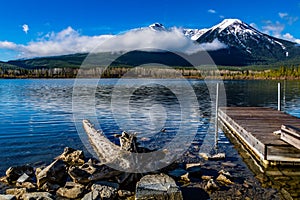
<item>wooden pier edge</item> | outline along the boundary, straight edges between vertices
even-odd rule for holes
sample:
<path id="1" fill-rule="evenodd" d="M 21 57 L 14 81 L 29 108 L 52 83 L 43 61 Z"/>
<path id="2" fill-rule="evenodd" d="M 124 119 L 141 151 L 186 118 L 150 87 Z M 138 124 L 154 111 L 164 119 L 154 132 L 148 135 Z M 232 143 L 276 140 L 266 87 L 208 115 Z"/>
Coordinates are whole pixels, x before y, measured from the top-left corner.
<path id="1" fill-rule="evenodd" d="M 265 159 L 264 155 L 262 154 L 257 150 L 252 148 L 251 144 L 246 140 L 239 134 L 239 131 L 242 131 L 247 132 L 242 128 L 235 128 L 238 127 L 238 124 L 236 123 L 223 112 L 224 111 L 220 109 L 218 115 L 219 122 L 222 126 L 223 131 L 228 132 L 229 130 L 231 134 L 245 147 L 247 151 L 249 151 L 254 158 L 258 161 L 265 167 L 267 167 L 269 164 L 270 163 L 266 160 Z M 226 130 L 223 129 L 226 128 Z"/>
<path id="2" fill-rule="evenodd" d="M 223 127 L 224 132 L 230 132 L 255 158 L 265 168 L 272 165 L 300 165 L 300 150 L 296 149 L 296 148 L 280 139 L 280 136 L 275 135 L 273 131 L 280 130 L 282 124 L 286 123 L 286 122 L 300 125 L 300 119 L 270 108 L 248 107 L 223 107 L 218 109 L 218 121 Z"/>

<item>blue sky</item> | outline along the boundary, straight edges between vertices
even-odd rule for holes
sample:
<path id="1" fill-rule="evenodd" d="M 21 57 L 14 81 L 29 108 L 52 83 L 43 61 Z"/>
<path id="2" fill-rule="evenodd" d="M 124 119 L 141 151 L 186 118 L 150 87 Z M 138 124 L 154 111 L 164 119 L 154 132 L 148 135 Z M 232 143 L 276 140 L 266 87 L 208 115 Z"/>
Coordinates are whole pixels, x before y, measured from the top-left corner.
<path id="1" fill-rule="evenodd" d="M 63 48 L 57 51 L 54 51 L 62 46 L 66 48 L 68 44 L 78 42 L 77 46 L 83 43 L 87 43 L 92 39 L 100 35 L 107 35 L 123 33 L 130 29 L 147 26 L 155 22 L 159 22 L 168 27 L 203 28 L 210 27 L 220 22 L 225 18 L 237 18 L 253 26 L 261 31 L 276 37 L 280 37 L 294 41 L 300 41 L 300 20 L 300 0 L 291 0 L 287 1 L 279 0 L 254 0 L 250 1 L 232 0 L 187 0 L 183 1 L 167 0 L 153 0 L 149 1 L 137 0 L 112 0 L 108 1 L 96 0 L 54 0 L 50 1 L 22 0 L 1 1 L 0 24 L 0 60 L 8 60 L 29 57 L 53 55 L 68 53 L 73 53 Z M 50 46 L 54 44 L 57 46 Z"/>

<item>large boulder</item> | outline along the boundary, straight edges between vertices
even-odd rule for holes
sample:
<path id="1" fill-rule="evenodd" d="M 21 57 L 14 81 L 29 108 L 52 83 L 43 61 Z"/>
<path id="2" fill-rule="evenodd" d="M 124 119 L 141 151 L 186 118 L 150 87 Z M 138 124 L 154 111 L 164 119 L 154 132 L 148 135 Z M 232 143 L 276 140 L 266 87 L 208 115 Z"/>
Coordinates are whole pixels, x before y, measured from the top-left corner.
<path id="1" fill-rule="evenodd" d="M 85 157 L 83 151 L 79 150 L 76 150 L 72 148 L 68 147 L 67 146 L 64 150 L 64 152 L 57 158 L 61 160 L 62 160 L 68 164 L 68 165 L 72 165 L 79 166 L 84 164 L 84 161 Z"/>
<path id="2" fill-rule="evenodd" d="M 67 176 L 66 167 L 63 161 L 61 160 L 55 160 L 55 161 L 38 173 L 37 173 L 36 177 L 37 181 L 37 186 L 40 188 L 47 182 L 54 184 L 63 185 L 65 184 Z"/>
<path id="3" fill-rule="evenodd" d="M 65 186 L 60 188 L 56 191 L 56 194 L 62 197 L 68 198 L 71 199 L 76 199 L 82 197 L 84 195 L 85 187 L 82 185 L 77 183 L 71 182 L 67 182 Z"/>
<path id="4" fill-rule="evenodd" d="M 135 199 L 138 200 L 156 199 L 163 200 L 181 200 L 183 199 L 181 191 L 172 178 L 165 174 L 158 174 L 154 175 L 147 175 L 141 178 L 141 180 L 137 183 L 136 190 L 136 194 Z"/>

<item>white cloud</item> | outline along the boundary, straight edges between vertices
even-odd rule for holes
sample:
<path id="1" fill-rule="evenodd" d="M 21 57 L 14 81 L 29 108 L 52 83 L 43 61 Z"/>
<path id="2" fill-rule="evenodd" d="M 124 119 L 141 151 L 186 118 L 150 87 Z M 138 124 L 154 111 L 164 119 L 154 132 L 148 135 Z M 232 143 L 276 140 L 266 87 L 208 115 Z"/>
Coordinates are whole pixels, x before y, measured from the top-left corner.
<path id="1" fill-rule="evenodd" d="M 29 26 L 27 24 L 23 24 L 22 27 L 23 31 L 27 34 L 29 30 Z"/>
<path id="2" fill-rule="evenodd" d="M 0 41 L 0 49 L 5 49 L 14 50 L 18 47 L 17 46 L 15 43 L 7 41 Z"/>
<path id="3" fill-rule="evenodd" d="M 258 26 L 254 23 L 250 23 L 249 25 L 256 29 L 258 29 Z"/>
<path id="4" fill-rule="evenodd" d="M 284 13 L 280 12 L 278 14 L 280 18 L 284 18 L 288 16 L 288 13 Z"/>
<path id="5" fill-rule="evenodd" d="M 168 31 L 154 31 L 150 29 L 146 28 L 132 31 L 126 33 L 115 37 L 102 44 L 100 51 L 127 51 L 139 49 L 158 49 L 172 51 L 177 51 L 187 53 L 194 53 L 203 50 L 201 46 L 188 38 L 183 34 L 182 30 L 177 28 L 173 28 Z"/>
<path id="6" fill-rule="evenodd" d="M 280 38 L 281 36 L 281 34 L 285 27 L 285 25 L 280 23 L 279 21 L 278 23 L 278 21 L 274 23 L 271 21 L 265 21 L 265 25 L 262 28 L 262 32 L 266 33 L 267 34 L 272 35 L 272 36 Z"/>
<path id="7" fill-rule="evenodd" d="M 274 23 L 271 21 L 265 21 L 265 26 L 262 27 L 262 32 L 273 36 L 279 38 L 290 41 L 298 43 L 300 43 L 300 39 L 295 38 L 294 36 L 289 33 L 283 33 L 284 29 L 285 29 L 285 25 L 280 23 L 278 21 Z"/>
<path id="8" fill-rule="evenodd" d="M 300 44 L 300 39 L 296 39 L 294 36 L 289 33 L 287 33 L 283 35 L 282 38 L 287 40 L 295 42 L 299 44 Z"/>
<path id="9" fill-rule="evenodd" d="M 209 9 L 208 12 L 212 14 L 215 14 L 216 12 L 217 11 L 213 9 Z"/>
<path id="10" fill-rule="evenodd" d="M 110 35 L 88 36 L 82 35 L 71 27 L 67 27 L 67 28 L 57 33 L 53 32 L 48 33 L 35 41 L 32 41 L 25 45 L 21 44 L 17 44 L 7 41 L 0 41 L 0 48 L 13 50 L 19 53 L 19 57 L 24 58 L 49 56 L 78 53 L 84 53 L 91 52 L 94 48 L 99 47 L 95 50 L 104 52 L 107 51 L 124 51 L 142 49 L 147 49 L 147 48 L 181 52 L 187 53 L 191 54 L 202 50 L 216 50 L 222 48 L 227 48 L 227 46 L 218 41 L 213 41 L 212 43 L 198 44 L 186 37 L 180 28 L 173 28 L 166 31 L 154 31 L 148 28 L 138 29 L 132 30 L 120 35 Z"/>
<path id="11" fill-rule="evenodd" d="M 201 47 L 207 51 L 214 51 L 216 50 L 228 48 L 228 46 L 221 42 L 217 39 L 214 39 L 216 40 L 212 40 L 214 41 L 210 43 L 204 43 L 200 44 Z"/>
<path id="12" fill-rule="evenodd" d="M 291 25 L 299 19 L 298 17 L 291 16 L 287 13 L 285 13 L 279 12 L 278 14 L 280 18 L 286 20 L 287 21 L 289 25 Z"/>

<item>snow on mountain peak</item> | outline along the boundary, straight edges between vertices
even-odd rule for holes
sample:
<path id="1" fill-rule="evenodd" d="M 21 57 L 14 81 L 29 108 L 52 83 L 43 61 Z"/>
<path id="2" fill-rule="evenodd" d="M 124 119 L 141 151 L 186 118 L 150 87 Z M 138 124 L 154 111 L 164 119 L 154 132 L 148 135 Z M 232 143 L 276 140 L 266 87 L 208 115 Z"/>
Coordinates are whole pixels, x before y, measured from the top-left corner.
<path id="1" fill-rule="evenodd" d="M 154 23 L 150 25 L 149 24 L 149 28 L 151 28 L 153 30 L 159 31 L 166 30 L 164 26 L 162 25 L 164 24 L 158 23 Z"/>
<path id="2" fill-rule="evenodd" d="M 188 37 L 189 38 L 194 41 L 196 40 L 208 30 L 209 29 L 183 29 L 183 31 L 184 35 Z"/>
<path id="3" fill-rule="evenodd" d="M 241 20 L 237 19 L 224 19 L 222 22 L 212 27 L 213 30 L 218 29 L 219 29 L 219 33 L 221 32 L 228 27 L 233 25 L 237 26 L 241 25 L 245 25 Z"/>

